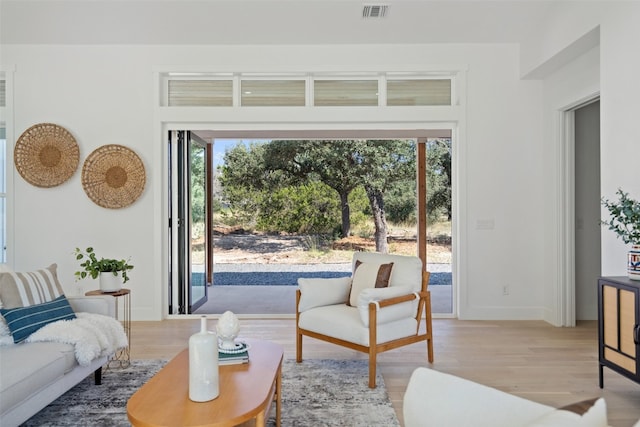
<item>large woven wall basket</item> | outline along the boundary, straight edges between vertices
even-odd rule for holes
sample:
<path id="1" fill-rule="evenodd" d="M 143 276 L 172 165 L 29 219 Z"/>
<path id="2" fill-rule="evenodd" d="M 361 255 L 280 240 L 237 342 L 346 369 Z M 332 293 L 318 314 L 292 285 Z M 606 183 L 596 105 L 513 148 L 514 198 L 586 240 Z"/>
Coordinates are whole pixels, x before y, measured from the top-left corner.
<path id="1" fill-rule="evenodd" d="M 75 172 L 79 163 L 79 147 L 74 137 L 64 128 L 58 125 L 50 123 L 40 123 L 29 128 L 17 139 L 14 151 L 14 163 L 18 172 L 26 181 L 35 186 L 45 188 L 57 186 L 68 180 Z"/>
<path id="2" fill-rule="evenodd" d="M 82 185 L 89 198 L 101 207 L 116 209 L 128 206 L 140 197 L 144 189 L 146 180 L 145 169 L 142 161 L 134 151 L 122 145 L 112 144 L 99 147 L 88 156 L 84 163 L 82 171 Z"/>

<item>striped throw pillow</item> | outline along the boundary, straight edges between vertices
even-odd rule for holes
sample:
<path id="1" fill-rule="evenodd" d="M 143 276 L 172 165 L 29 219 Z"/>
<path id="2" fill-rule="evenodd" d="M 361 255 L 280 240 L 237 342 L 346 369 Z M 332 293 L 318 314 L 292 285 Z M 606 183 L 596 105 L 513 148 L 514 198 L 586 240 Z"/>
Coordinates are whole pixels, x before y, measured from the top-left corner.
<path id="1" fill-rule="evenodd" d="M 47 324 L 62 320 L 70 320 L 76 318 L 75 314 L 64 294 L 52 301 L 29 306 L 10 309 L 0 309 L 0 313 L 5 319 L 13 337 L 14 342 L 18 343 L 24 340 L 30 335 Z"/>
<path id="2" fill-rule="evenodd" d="M 51 301 L 64 294 L 62 287 L 57 278 L 57 264 L 53 264 L 46 268 L 31 272 L 4 272 L 0 273 L 0 297 L 1 307 L 8 308 L 26 307 Z"/>

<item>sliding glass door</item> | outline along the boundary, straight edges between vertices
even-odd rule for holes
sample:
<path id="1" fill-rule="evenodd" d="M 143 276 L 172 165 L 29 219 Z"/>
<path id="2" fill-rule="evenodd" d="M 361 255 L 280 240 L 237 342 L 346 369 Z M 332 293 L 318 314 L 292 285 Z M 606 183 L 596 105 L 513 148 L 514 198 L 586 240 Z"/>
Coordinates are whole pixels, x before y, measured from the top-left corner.
<path id="1" fill-rule="evenodd" d="M 172 231 L 172 256 L 176 260 L 170 264 L 178 270 L 172 277 L 177 283 L 176 293 L 171 292 L 171 300 L 177 299 L 177 307 L 171 303 L 170 312 L 185 314 L 190 314 L 208 300 L 208 286 L 211 282 L 210 273 L 210 234 L 209 207 L 207 194 L 209 190 L 211 157 L 208 144 L 187 131 L 173 131 L 170 140 L 175 146 L 170 148 L 176 163 L 171 165 L 171 171 L 177 175 L 172 184 L 177 190 L 171 192 L 173 216 L 177 220 L 169 222 L 177 229 Z"/>

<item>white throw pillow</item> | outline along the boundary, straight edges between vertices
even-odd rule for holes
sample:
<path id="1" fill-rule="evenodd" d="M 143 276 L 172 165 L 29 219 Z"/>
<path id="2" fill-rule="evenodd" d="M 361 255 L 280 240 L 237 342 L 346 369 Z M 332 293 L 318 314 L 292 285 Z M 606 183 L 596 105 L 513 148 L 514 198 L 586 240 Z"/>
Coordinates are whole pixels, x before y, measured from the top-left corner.
<path id="1" fill-rule="evenodd" d="M 383 300 L 406 295 L 413 293 L 411 286 L 396 286 L 385 288 L 368 288 L 361 291 L 358 297 L 357 305 L 361 319 L 365 327 L 369 327 L 369 321 L 368 306 L 370 302 Z M 378 311 L 377 316 L 377 324 L 384 324 L 395 320 L 404 319 L 415 316 L 417 313 L 418 298 L 414 300 L 386 307 Z"/>
<path id="2" fill-rule="evenodd" d="M 379 264 L 356 261 L 355 265 L 355 269 L 352 276 L 351 291 L 349 297 L 349 305 L 356 307 L 358 304 L 358 297 L 361 291 L 368 288 L 386 288 L 388 285 L 394 263 Z"/>
<path id="3" fill-rule="evenodd" d="M 558 409 L 547 414 L 531 422 L 528 427 L 608 427 L 606 404 L 604 398 L 599 398 L 588 411 L 581 415 L 571 411 L 562 409 Z"/>
<path id="4" fill-rule="evenodd" d="M 348 300 L 349 296 L 351 277 L 342 277 L 340 278 L 298 278 L 298 287 L 301 291 L 301 295 L 298 307 L 298 312 L 303 312 L 312 308 L 317 307 L 338 304 L 345 304 Z"/>

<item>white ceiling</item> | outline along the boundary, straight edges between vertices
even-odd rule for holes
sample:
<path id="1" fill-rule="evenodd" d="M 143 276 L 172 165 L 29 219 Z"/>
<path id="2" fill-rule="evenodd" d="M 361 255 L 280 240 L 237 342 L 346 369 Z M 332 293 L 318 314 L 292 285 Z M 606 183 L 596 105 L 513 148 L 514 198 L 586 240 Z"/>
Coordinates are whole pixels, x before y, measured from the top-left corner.
<path id="1" fill-rule="evenodd" d="M 483 43 L 518 43 L 534 31 L 557 1 L 535 0 L 448 0 L 444 1 L 416 0 L 360 1 L 346 0 L 62 0 L 0 0 L 0 41 L 4 44 L 288 44 Z M 362 19 L 363 5 L 389 5 L 387 16 L 381 19 Z"/>

